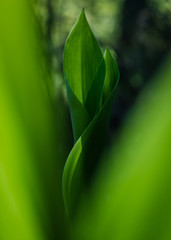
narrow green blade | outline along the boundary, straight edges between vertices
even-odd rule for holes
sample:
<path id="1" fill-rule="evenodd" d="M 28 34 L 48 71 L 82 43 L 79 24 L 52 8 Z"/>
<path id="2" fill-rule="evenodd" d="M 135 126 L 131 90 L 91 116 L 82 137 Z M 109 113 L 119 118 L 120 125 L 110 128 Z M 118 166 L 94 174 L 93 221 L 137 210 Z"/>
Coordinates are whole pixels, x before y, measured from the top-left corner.
<path id="1" fill-rule="evenodd" d="M 62 155 L 60 145 L 61 139 L 60 128 L 64 131 L 63 122 L 56 117 L 56 112 L 45 83 L 48 76 L 46 69 L 42 63 L 44 58 L 43 53 L 41 55 L 40 40 L 36 31 L 36 25 L 30 5 L 27 0 L 10 0 L 6 1 L 0 1 L 0 104 L 0 240 L 33 240 L 64 239 L 64 229 L 62 195 L 61 187 L 62 163 L 60 163 Z M 61 106 L 59 105 L 57 112 Z"/>

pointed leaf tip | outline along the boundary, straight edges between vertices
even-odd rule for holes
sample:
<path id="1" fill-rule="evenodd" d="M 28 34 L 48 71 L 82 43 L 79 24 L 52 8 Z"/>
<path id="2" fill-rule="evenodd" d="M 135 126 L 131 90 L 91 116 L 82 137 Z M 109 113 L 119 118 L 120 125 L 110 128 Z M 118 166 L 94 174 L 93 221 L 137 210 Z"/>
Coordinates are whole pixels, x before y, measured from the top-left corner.
<path id="1" fill-rule="evenodd" d="M 111 56 L 112 56 L 109 50 L 107 49 L 109 48 L 106 48 L 104 53 L 104 57 Z"/>
<path id="2" fill-rule="evenodd" d="M 82 8 L 81 13 L 82 14 L 86 15 L 85 14 L 85 12 L 84 8 Z"/>
<path id="3" fill-rule="evenodd" d="M 80 15 L 78 19 L 78 23 L 79 21 L 82 22 L 84 24 L 86 24 L 89 29 L 90 27 L 87 19 L 84 8 L 82 8 Z"/>

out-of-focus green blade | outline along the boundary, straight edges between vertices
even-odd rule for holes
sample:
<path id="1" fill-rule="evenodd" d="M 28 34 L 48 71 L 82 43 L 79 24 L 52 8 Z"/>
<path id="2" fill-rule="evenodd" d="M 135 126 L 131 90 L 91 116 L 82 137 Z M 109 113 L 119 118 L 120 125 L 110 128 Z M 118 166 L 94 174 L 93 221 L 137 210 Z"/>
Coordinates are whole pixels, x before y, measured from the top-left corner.
<path id="1" fill-rule="evenodd" d="M 61 195 L 61 168 L 59 164 L 60 158 L 58 143 L 60 138 L 58 128 L 60 123 L 54 114 L 54 108 L 45 84 L 46 69 L 42 68 L 42 58 L 40 44 L 35 34 L 34 27 L 35 29 L 34 21 L 28 1 L 23 0 L 11 0 L 7 1 L 0 1 L 0 105 L 0 240 L 7 240 L 13 239 L 20 240 L 37 240 L 62 238 L 64 235 L 63 227 Z"/>
<path id="2" fill-rule="evenodd" d="M 64 52 L 64 73 L 67 84 L 68 101 L 69 101 L 72 123 L 74 135 L 75 142 L 80 136 L 89 123 L 88 119 L 94 117 L 96 112 L 99 107 L 103 89 L 104 84 L 105 72 L 105 64 L 101 50 L 91 30 L 87 21 L 83 9 L 81 14 L 73 28 L 70 33 L 66 41 Z M 77 102 L 79 104 L 73 104 L 73 98 L 75 103 Z"/>
<path id="3" fill-rule="evenodd" d="M 166 64 L 156 78 L 152 85 L 141 96 L 135 107 L 134 115 L 130 119 L 124 128 L 120 138 L 110 155 L 109 159 L 104 159 L 104 163 L 95 182 L 92 192 L 83 202 L 78 214 L 73 224 L 75 227 L 75 233 L 72 239 L 93 240 L 103 240 L 107 239 L 128 240 L 149 240 L 153 239 L 162 240 L 171 238 L 171 192 L 170 188 L 171 182 L 171 109 L 170 105 L 171 103 L 171 70 L 170 66 L 171 58 L 169 58 Z"/>
<path id="4" fill-rule="evenodd" d="M 68 158 L 64 169 L 63 178 L 63 194 L 66 208 L 68 215 L 73 215 L 71 214 L 75 211 L 75 207 L 78 199 L 85 190 L 85 186 L 90 180 L 92 174 L 104 149 L 108 128 L 113 101 L 114 96 L 117 85 L 119 78 L 118 68 L 114 68 L 116 63 L 110 54 L 108 54 L 105 59 L 106 60 L 106 64 L 110 64 L 111 68 L 107 68 L 108 72 L 107 71 L 107 76 L 114 77 L 113 73 L 115 73 L 118 78 L 110 93 L 108 98 L 104 104 L 101 109 L 90 123 L 81 136 L 75 144 Z M 111 82 L 114 79 L 110 79 Z"/>

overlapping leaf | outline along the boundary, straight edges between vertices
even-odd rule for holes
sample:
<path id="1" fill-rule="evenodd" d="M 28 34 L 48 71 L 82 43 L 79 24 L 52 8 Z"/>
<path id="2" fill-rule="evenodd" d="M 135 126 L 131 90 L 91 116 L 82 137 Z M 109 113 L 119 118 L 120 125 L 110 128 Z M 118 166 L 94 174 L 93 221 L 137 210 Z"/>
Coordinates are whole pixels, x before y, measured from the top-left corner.
<path id="1" fill-rule="evenodd" d="M 82 190 L 84 191 L 85 184 L 89 181 L 92 172 L 97 162 L 100 157 L 104 147 L 109 123 L 111 110 L 114 96 L 119 77 L 119 72 L 115 62 L 108 50 L 105 53 L 105 57 L 103 57 L 101 50 L 89 26 L 84 13 L 83 9 L 81 14 L 70 34 L 66 42 L 64 54 L 64 71 L 66 82 L 68 98 L 72 122 L 75 144 L 68 158 L 64 169 L 63 178 L 63 193 L 66 209 L 68 214 L 71 214 Z"/>

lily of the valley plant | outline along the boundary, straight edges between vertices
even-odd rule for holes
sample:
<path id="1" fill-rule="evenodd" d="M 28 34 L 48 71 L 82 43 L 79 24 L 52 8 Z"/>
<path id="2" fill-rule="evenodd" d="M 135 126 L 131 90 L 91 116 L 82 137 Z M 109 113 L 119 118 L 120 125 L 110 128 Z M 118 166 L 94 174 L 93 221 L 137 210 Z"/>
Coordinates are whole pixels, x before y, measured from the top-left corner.
<path id="1" fill-rule="evenodd" d="M 115 91 L 119 80 L 119 73 L 117 65 L 114 59 L 111 55 L 108 49 L 105 50 L 104 57 L 97 41 L 92 32 L 88 23 L 83 9 L 78 19 L 70 33 L 66 41 L 64 52 L 64 74 L 65 78 L 73 131 L 74 139 L 74 145 L 67 159 L 63 175 L 63 194 L 66 210 L 68 215 L 72 215 L 78 200 L 84 192 L 84 191 L 92 176 L 95 166 L 101 155 L 105 145 Z"/>

